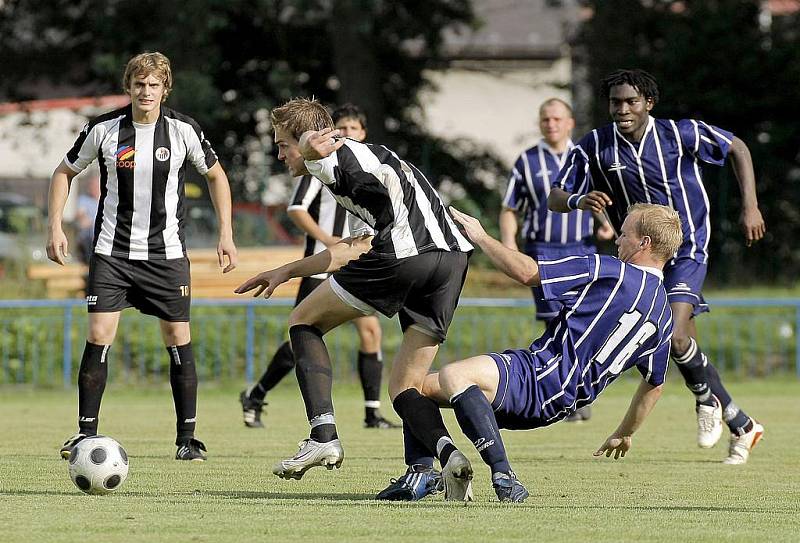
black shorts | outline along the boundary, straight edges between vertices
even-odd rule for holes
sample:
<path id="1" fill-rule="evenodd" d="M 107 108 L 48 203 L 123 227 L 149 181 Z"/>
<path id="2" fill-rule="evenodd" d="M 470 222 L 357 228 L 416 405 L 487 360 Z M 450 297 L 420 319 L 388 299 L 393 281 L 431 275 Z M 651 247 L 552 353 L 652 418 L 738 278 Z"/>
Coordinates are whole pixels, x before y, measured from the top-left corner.
<path id="1" fill-rule="evenodd" d="M 401 259 L 380 258 L 371 250 L 333 274 L 330 278 L 331 288 L 346 303 L 369 314 L 375 309 L 389 318 L 398 313 L 403 332 L 412 324 L 440 341 L 444 341 L 466 277 L 469 255 L 461 252 L 435 251 Z"/>
<path id="2" fill-rule="evenodd" d="M 93 254 L 89 263 L 89 276 L 86 294 L 88 312 L 116 312 L 132 306 L 145 314 L 152 315 L 166 321 L 177 322 L 188 322 L 190 318 L 190 267 L 188 258 L 161 260 L 133 260 L 117 257 Z"/>
<path id="3" fill-rule="evenodd" d="M 304 277 L 301 281 L 296 298 L 295 303 L 295 307 L 297 306 L 320 285 L 326 280 L 312 277 Z"/>

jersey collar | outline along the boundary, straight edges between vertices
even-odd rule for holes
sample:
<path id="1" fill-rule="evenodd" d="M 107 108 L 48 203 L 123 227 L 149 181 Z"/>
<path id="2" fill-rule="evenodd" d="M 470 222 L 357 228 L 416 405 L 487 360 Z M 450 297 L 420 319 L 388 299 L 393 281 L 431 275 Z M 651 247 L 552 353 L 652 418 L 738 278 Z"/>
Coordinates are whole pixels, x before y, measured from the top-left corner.
<path id="1" fill-rule="evenodd" d="M 663 282 L 664 278 L 663 271 L 660 269 L 654 267 L 637 265 L 635 264 L 629 264 L 635 267 L 651 274 L 655 275 Z"/>

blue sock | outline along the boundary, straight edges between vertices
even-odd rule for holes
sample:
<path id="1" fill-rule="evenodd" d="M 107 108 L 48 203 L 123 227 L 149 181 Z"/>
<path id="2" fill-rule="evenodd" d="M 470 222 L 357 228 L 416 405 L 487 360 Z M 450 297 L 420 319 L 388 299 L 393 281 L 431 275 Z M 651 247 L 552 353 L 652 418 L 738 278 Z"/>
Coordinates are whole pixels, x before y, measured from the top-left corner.
<path id="1" fill-rule="evenodd" d="M 473 443 L 484 461 L 491 469 L 493 473 L 501 472 L 506 473 L 511 470 L 496 420 L 490 403 L 477 385 L 473 385 L 451 399 L 451 403 L 460 426 L 465 434 Z"/>
<path id="2" fill-rule="evenodd" d="M 733 402 L 732 398 L 723 385 L 720 377 L 714 366 L 706 360 L 706 371 L 708 378 L 710 387 L 715 396 L 720 400 L 723 412 L 723 420 L 727 425 L 732 433 L 738 435 L 742 435 L 752 430 L 753 424 L 751 418 Z"/>

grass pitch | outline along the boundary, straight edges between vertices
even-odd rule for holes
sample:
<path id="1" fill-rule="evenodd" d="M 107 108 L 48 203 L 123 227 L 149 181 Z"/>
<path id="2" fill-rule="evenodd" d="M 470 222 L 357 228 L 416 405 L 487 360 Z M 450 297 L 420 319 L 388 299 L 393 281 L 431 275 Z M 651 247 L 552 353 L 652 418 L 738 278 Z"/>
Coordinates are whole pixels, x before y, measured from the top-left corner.
<path id="1" fill-rule="evenodd" d="M 300 481 L 281 481 L 270 473 L 273 462 L 295 452 L 295 443 L 308 434 L 300 395 L 289 380 L 270 395 L 265 430 L 246 429 L 241 422 L 237 388 L 201 388 L 198 433 L 209 449 L 209 461 L 204 464 L 173 461 L 173 411 L 168 386 L 138 390 L 113 386 L 105 393 L 100 431 L 121 441 L 131 457 L 130 476 L 118 493 L 108 496 L 84 496 L 69 480 L 66 463 L 57 456 L 60 443 L 73 431 L 76 406 L 75 392 L 5 388 L 0 391 L 0 540 L 9 542 L 30 541 L 202 541 L 420 541 L 526 541 L 797 541 L 800 533 L 800 434 L 797 416 L 800 385 L 791 375 L 787 379 L 741 383 L 731 387 L 737 401 L 765 425 L 765 437 L 746 466 L 725 466 L 720 463 L 726 454 L 727 436 L 713 450 L 700 450 L 695 446 L 693 406 L 687 390 L 673 379 L 645 427 L 634 437 L 634 447 L 624 460 L 596 459 L 590 455 L 619 421 L 636 384 L 631 378 L 615 384 L 595 403 L 592 421 L 577 425 L 562 423 L 532 432 L 504 432 L 513 467 L 532 494 L 525 504 L 501 504 L 496 501 L 485 465 L 458 429 L 451 412 L 445 417 L 459 446 L 474 463 L 476 503 L 464 504 L 444 503 L 440 494 L 416 503 L 374 502 L 373 495 L 403 471 L 400 430 L 365 430 L 358 387 L 346 384 L 335 389 L 337 418 L 346 453 L 343 469 L 331 472 L 315 467 Z M 393 417 L 389 403 L 384 401 L 384 414 Z"/>

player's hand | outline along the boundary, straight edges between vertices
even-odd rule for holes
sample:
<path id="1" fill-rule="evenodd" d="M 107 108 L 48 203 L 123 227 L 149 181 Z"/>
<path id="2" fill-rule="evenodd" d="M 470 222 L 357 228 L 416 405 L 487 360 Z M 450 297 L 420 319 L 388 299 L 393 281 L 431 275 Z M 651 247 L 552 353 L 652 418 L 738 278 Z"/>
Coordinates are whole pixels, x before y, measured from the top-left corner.
<path id="1" fill-rule="evenodd" d="M 604 241 L 613 240 L 615 236 L 615 232 L 613 228 L 609 222 L 603 217 L 601 224 L 597 231 L 596 236 L 598 240 Z"/>
<path id="2" fill-rule="evenodd" d="M 453 207 L 449 206 L 450 211 L 456 221 L 463 226 L 467 235 L 473 242 L 477 243 L 488 235 L 485 231 L 478 219 L 459 211 Z"/>
<path id="3" fill-rule="evenodd" d="M 592 455 L 598 457 L 604 455 L 609 458 L 613 452 L 614 455 L 614 460 L 625 456 L 626 452 L 630 449 L 632 442 L 631 436 L 623 436 L 611 435 L 606 440 L 602 446 L 597 450 Z"/>
<path id="4" fill-rule="evenodd" d="M 587 210 L 595 213 L 602 214 L 605 207 L 612 205 L 612 200 L 608 195 L 600 191 L 592 191 L 579 199 L 577 203 L 577 207 L 582 210 Z"/>
<path id="5" fill-rule="evenodd" d="M 345 144 L 345 139 L 341 137 L 339 129 L 326 128 L 319 131 L 307 131 L 302 134 L 299 141 L 299 151 L 305 160 L 317 160 L 328 157 L 340 148 Z"/>
<path id="6" fill-rule="evenodd" d="M 68 249 L 68 241 L 62 229 L 58 228 L 57 230 L 52 230 L 49 235 L 46 247 L 46 252 L 48 259 L 58 264 L 63 266 L 67 257 L 69 256 Z"/>
<path id="7" fill-rule="evenodd" d="M 229 272 L 237 267 L 238 263 L 238 253 L 235 244 L 231 238 L 221 238 L 217 247 L 217 251 L 219 267 L 223 269 L 223 273 Z M 225 256 L 228 256 L 228 263 L 225 267 Z"/>
<path id="8" fill-rule="evenodd" d="M 252 297 L 259 297 L 263 292 L 265 300 L 270 298 L 275 289 L 289 279 L 289 276 L 279 268 L 263 272 L 249 279 L 233 291 L 238 294 L 243 294 L 257 288 Z"/>
<path id="9" fill-rule="evenodd" d="M 741 213 L 739 219 L 740 225 L 745 236 L 745 242 L 747 247 L 751 246 L 753 242 L 762 239 L 766 231 L 766 227 L 760 210 L 755 206 L 750 208 L 744 208 Z"/>

